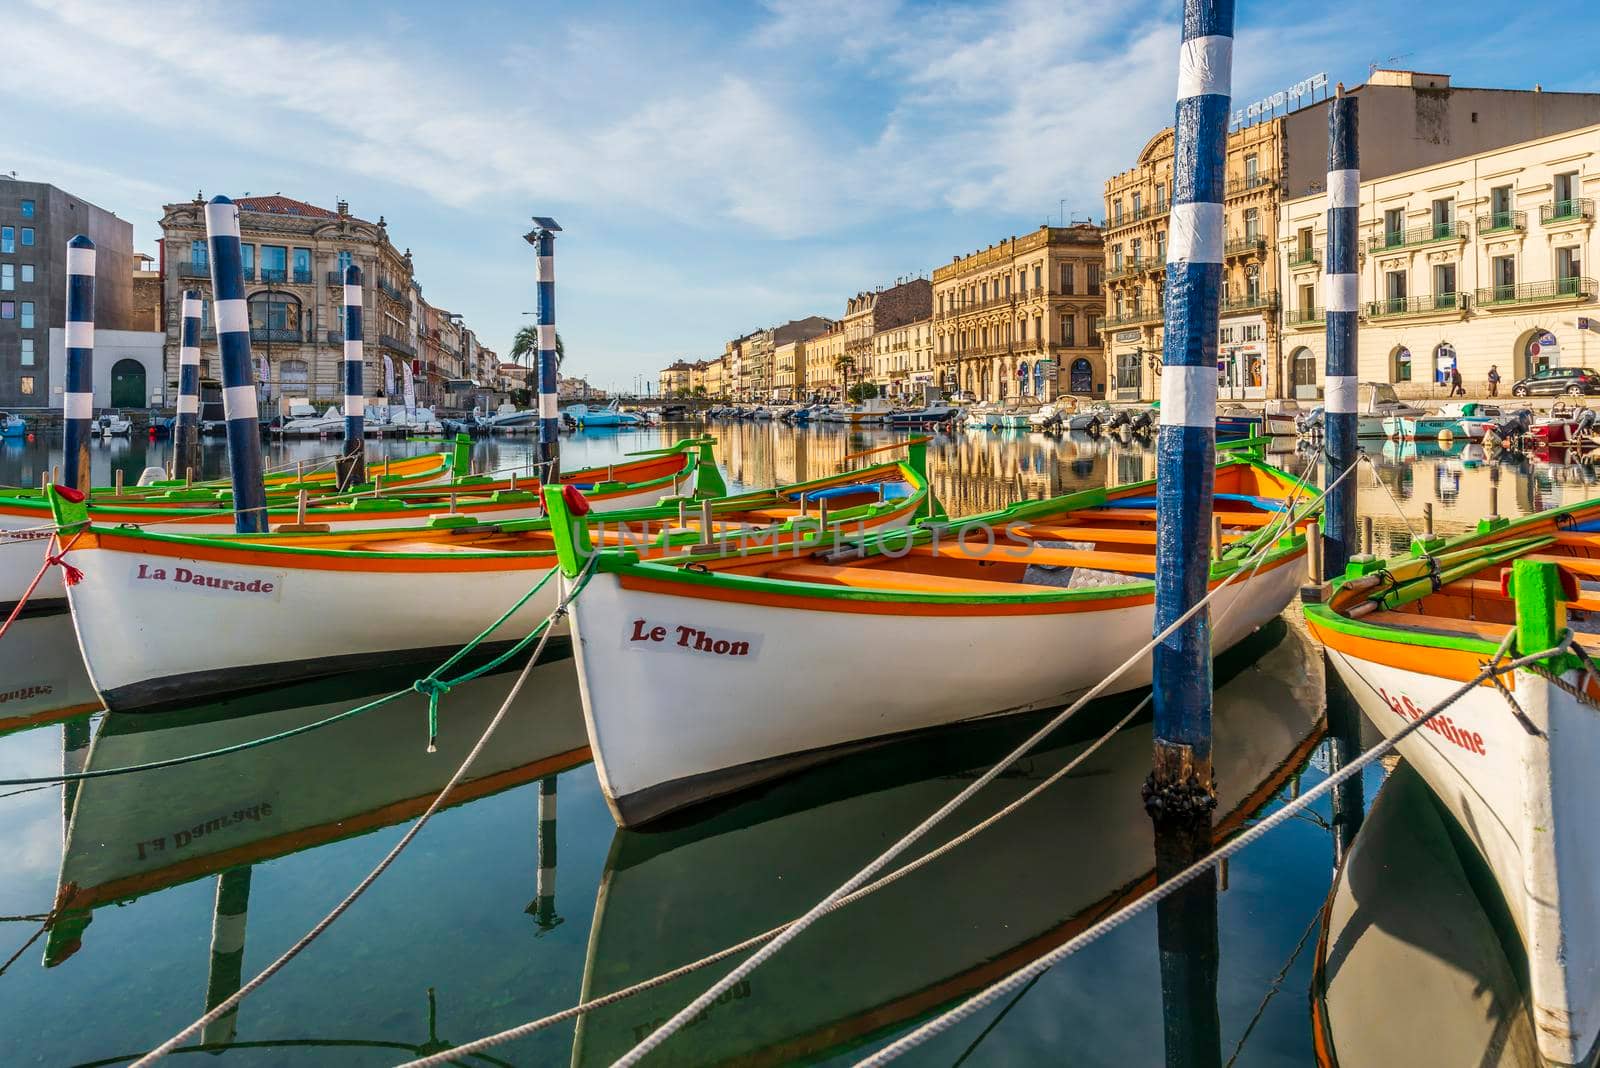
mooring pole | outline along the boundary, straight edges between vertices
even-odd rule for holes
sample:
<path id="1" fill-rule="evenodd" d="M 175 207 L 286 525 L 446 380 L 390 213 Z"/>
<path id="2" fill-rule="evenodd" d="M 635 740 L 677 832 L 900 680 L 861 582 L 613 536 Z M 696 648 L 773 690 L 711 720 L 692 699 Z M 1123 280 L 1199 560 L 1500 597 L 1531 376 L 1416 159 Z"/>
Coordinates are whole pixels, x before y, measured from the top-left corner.
<path id="1" fill-rule="evenodd" d="M 559 440 L 558 371 L 556 353 L 554 254 L 554 234 L 562 229 L 552 218 L 534 217 L 535 228 L 524 237 L 536 249 L 537 321 L 536 327 L 538 351 L 537 377 L 539 432 L 539 460 L 544 469 L 544 484 L 556 484 L 560 478 Z"/>
<path id="2" fill-rule="evenodd" d="M 224 412 L 226 422 L 235 524 L 237 533 L 265 533 L 268 529 L 255 371 L 251 351 L 249 312 L 244 293 L 238 209 L 228 197 L 219 195 L 206 204 L 205 213 L 210 251 L 214 317 L 221 356 Z"/>
<path id="3" fill-rule="evenodd" d="M 551 775 L 541 779 L 538 803 L 536 898 L 527 910 L 541 930 L 548 931 L 559 925 L 562 921 L 555 911 L 557 849 L 557 776 Z"/>
<path id="4" fill-rule="evenodd" d="M 1327 242 L 1325 287 L 1326 339 L 1324 403 L 1326 423 L 1324 485 L 1331 485 L 1357 461 L 1358 369 L 1357 365 L 1358 297 L 1358 221 L 1360 186 L 1357 101 L 1339 85 L 1329 107 Z M 1356 553 L 1356 482 L 1348 477 L 1326 496 L 1322 580 L 1342 574 L 1350 557 Z"/>
<path id="5" fill-rule="evenodd" d="M 66 364 L 63 396 L 64 446 L 62 485 L 85 491 L 91 487 L 89 447 L 93 417 L 93 362 L 95 338 L 94 302 L 96 278 L 96 252 L 94 241 L 79 233 L 68 241 L 65 335 Z"/>
<path id="6" fill-rule="evenodd" d="M 1163 632 L 1206 595 L 1210 573 L 1209 546 L 1214 493 L 1219 301 L 1223 269 L 1223 202 L 1234 17 L 1232 0 L 1185 0 L 1175 122 L 1175 163 L 1169 232 L 1160 428 L 1157 457 L 1157 525 L 1154 630 Z M 1209 828 L 1209 813 L 1214 804 L 1211 747 L 1212 670 L 1209 612 L 1201 611 L 1153 649 L 1154 756 L 1146 803 L 1157 818 L 1200 813 Z"/>
<path id="7" fill-rule="evenodd" d="M 1221 1068 L 1221 1048 L 1218 988 L 1220 958 L 1218 926 L 1218 867 L 1211 867 L 1191 882 L 1157 904 L 1157 933 L 1162 996 L 1165 1063 L 1169 1068 Z M 1187 828 L 1158 820 L 1155 841 L 1157 883 L 1167 880 L 1197 860 L 1210 845 L 1209 820 L 1204 823 L 1205 839 L 1194 841 Z M 1200 828 L 1200 823 L 1190 820 L 1188 828 Z"/>
<path id="8" fill-rule="evenodd" d="M 172 474 L 175 479 L 180 471 L 199 468 L 199 408 L 200 338 L 202 327 L 203 303 L 200 291 L 188 288 L 182 295 L 179 364 L 179 389 L 173 435 L 174 448 Z"/>
<path id="9" fill-rule="evenodd" d="M 359 266 L 351 264 L 346 269 L 343 281 L 343 299 L 345 324 L 343 359 L 344 403 L 344 451 L 337 464 L 338 490 L 344 492 L 366 480 L 364 459 L 363 302 L 362 272 Z"/>
<path id="10" fill-rule="evenodd" d="M 207 1012 L 241 989 L 251 877 L 252 868 L 246 866 L 226 870 L 218 876 L 215 900 L 208 974 L 204 1007 Z M 200 1041 L 206 1045 L 230 1043 L 236 1034 L 237 1006 L 203 1028 Z"/>

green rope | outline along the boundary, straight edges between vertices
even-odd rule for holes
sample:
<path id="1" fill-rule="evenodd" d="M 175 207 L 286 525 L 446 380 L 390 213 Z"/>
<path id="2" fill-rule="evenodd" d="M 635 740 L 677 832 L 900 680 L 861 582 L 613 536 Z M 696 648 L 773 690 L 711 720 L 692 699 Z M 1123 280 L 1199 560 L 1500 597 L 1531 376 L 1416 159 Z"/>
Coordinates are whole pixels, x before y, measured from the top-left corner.
<path id="1" fill-rule="evenodd" d="M 481 666 L 452 679 L 442 679 L 442 673 L 459 662 L 542 589 L 559 570 L 553 568 L 508 610 L 431 673 L 410 686 L 323 719 L 259 738 L 207 751 L 133 765 L 30 778 L 0 780 L 0 787 L 46 785 L 163 769 L 253 749 L 324 728 L 386 704 L 414 692 L 428 695 L 429 752 L 436 752 L 438 699 L 453 688 L 496 669 L 525 649 L 555 621 L 559 613 L 548 617 L 505 652 Z M 571 601 L 587 583 L 590 571 L 585 571 L 566 600 Z"/>

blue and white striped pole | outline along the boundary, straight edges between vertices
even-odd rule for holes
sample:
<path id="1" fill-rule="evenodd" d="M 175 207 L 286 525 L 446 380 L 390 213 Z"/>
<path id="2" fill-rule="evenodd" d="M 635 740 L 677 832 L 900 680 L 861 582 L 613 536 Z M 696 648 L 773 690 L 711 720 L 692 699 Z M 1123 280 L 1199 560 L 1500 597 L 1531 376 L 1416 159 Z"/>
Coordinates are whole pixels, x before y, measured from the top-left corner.
<path id="1" fill-rule="evenodd" d="M 183 292 L 181 307 L 181 326 L 179 360 L 179 386 L 173 435 L 174 451 L 172 478 L 182 478 L 186 472 L 199 475 L 199 401 L 200 345 L 203 308 L 202 295 L 198 290 L 188 289 Z"/>
<path id="2" fill-rule="evenodd" d="M 1233 0 L 1184 0 L 1175 125 L 1175 156 L 1166 273 L 1164 348 L 1157 464 L 1157 524 L 1154 629 L 1162 632 L 1202 599 L 1208 589 L 1215 466 L 1218 326 L 1223 262 L 1223 208 L 1234 16 Z M 1212 662 L 1209 613 L 1202 611 L 1155 647 L 1153 661 L 1154 760 L 1148 800 L 1153 813 L 1208 811 L 1213 804 L 1211 761 Z"/>
<path id="3" fill-rule="evenodd" d="M 205 213 L 210 253 L 214 314 L 222 366 L 223 400 L 226 421 L 236 532 L 259 533 L 268 531 L 257 394 L 251 349 L 249 315 L 243 281 L 238 210 L 229 197 L 217 196 L 206 205 Z"/>
<path id="4" fill-rule="evenodd" d="M 1357 247 L 1360 185 L 1357 100 L 1345 94 L 1341 83 L 1329 108 L 1327 244 L 1325 290 L 1326 340 L 1324 405 L 1326 425 L 1324 471 L 1324 485 L 1330 485 L 1357 461 L 1358 441 L 1358 252 Z M 1356 484 L 1347 478 L 1327 496 L 1323 550 L 1324 578 L 1342 574 L 1350 557 L 1357 552 Z"/>
<path id="5" fill-rule="evenodd" d="M 366 480 L 364 459 L 363 304 L 362 272 L 359 266 L 352 264 L 346 268 L 343 289 L 345 333 L 343 357 L 345 453 L 340 459 L 338 474 L 339 489 L 343 491 Z"/>
<path id="6" fill-rule="evenodd" d="M 533 915 L 537 926 L 544 931 L 551 930 L 562 922 L 556 911 L 557 833 L 557 776 L 552 775 L 541 778 L 537 809 L 538 821 L 536 839 L 538 869 L 536 876 L 536 900 L 527 911 Z"/>
<path id="7" fill-rule="evenodd" d="M 226 870 L 218 876 L 216 891 L 205 1002 L 206 1013 L 239 991 L 242 980 L 252 867 L 245 866 Z M 222 1045 L 233 1041 L 236 1033 L 238 1007 L 235 1007 L 202 1029 L 201 1040 L 204 1045 Z"/>
<path id="8" fill-rule="evenodd" d="M 554 236 L 561 228 L 552 218 L 534 217 L 535 229 L 524 237 L 536 248 L 537 318 L 538 361 L 537 376 L 540 458 L 543 482 L 552 483 L 559 481 L 559 419 L 555 313 Z"/>
<path id="9" fill-rule="evenodd" d="M 66 364 L 63 396 L 64 452 L 61 484 L 87 492 L 91 485 L 89 447 L 93 417 L 93 361 L 95 338 L 94 305 L 96 274 L 96 253 L 94 241 L 81 233 L 69 240 L 67 252 L 67 289 L 65 331 Z"/>

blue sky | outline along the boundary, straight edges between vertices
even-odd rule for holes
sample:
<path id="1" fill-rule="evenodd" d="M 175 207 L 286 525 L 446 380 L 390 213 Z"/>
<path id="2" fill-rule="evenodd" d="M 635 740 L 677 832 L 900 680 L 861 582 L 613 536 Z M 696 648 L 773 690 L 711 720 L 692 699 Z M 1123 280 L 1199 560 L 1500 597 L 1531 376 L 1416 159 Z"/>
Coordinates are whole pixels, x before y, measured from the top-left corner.
<path id="1" fill-rule="evenodd" d="M 10 0 L 0 90 L 11 105 L 0 168 L 58 184 L 133 221 L 138 248 L 154 252 L 161 203 L 217 193 L 281 193 L 330 207 L 342 196 L 361 217 L 385 216 L 396 243 L 412 248 L 425 294 L 465 318 L 502 353 L 532 304 L 531 250 L 519 239 L 531 214 L 554 215 L 566 229 L 557 246 L 558 316 L 571 372 L 619 388 L 677 358 L 715 354 L 725 338 L 792 317 L 841 314 L 844 298 L 1060 216 L 1101 215 L 1100 189 L 1172 115 L 1179 3 L 1138 0 L 918 4 L 879 0 L 771 0 L 741 4 L 153 2 Z M 1594 39 L 1600 16 L 1579 3 L 1560 16 L 1498 1 L 1452 6 L 1447 19 L 1391 0 L 1328 5 L 1240 2 L 1234 80 L 1236 100 L 1251 100 L 1318 71 L 1357 85 L 1372 62 L 1450 73 L 1457 84 L 1600 91 L 1600 57 L 1560 42 Z"/>

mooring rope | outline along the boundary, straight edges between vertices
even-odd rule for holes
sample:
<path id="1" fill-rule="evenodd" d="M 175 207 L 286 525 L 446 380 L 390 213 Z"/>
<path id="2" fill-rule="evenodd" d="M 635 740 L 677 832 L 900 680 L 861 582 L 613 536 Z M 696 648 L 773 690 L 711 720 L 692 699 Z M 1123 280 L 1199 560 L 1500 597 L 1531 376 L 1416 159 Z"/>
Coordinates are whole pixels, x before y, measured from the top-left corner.
<path id="1" fill-rule="evenodd" d="M 246 997 L 284 967 L 334 923 L 387 869 L 441 808 L 445 800 L 461 782 L 509 711 L 541 657 L 556 620 L 565 615 L 569 606 L 585 586 L 598 557 L 592 556 L 569 590 L 542 624 L 543 633 L 537 646 L 513 684 L 505 699 L 471 750 L 425 811 L 416 819 L 401 838 L 367 875 L 324 917 L 288 949 L 252 979 L 189 1025 L 136 1061 L 131 1068 L 140 1068 L 153 1064 L 178 1048 L 184 1040 L 233 1010 Z"/>
<path id="2" fill-rule="evenodd" d="M 1550 649 L 1502 663 L 1515 636 L 1513 630 L 1484 668 L 1439 703 L 1300 796 L 1126 906 L 1062 944 L 875 1053 L 857 1062 L 853 1068 L 878 1068 L 915 1049 L 1002 998 L 1061 961 L 1143 913 L 1223 861 L 1228 859 L 1297 815 L 1370 764 L 1387 754 L 1398 744 L 1485 681 L 1565 652 L 1570 645 L 1570 636 Z"/>
<path id="3" fill-rule="evenodd" d="M 452 1059 L 509 1042 L 653 989 L 777 939 L 807 917 L 803 916 L 647 980 L 504 1031 L 453 1047 L 449 1052 L 407 1062 L 400 1068 L 429 1068 L 450 1063 Z M 854 902 L 912 873 L 999 822 L 1070 772 L 1133 719 L 1153 698 L 1150 694 L 1075 759 L 1031 791 L 943 845 L 866 886 L 818 905 L 824 915 Z M 1286 507 L 1257 535 L 1260 544 L 1253 556 L 1240 562 L 1237 569 L 1190 611 L 1195 612 L 1214 595 L 1245 572 L 1246 567 L 1254 561 L 1253 576 L 1270 553 L 1275 537 L 1263 536 L 1281 522 L 1292 532 L 1305 516 L 1312 514 L 1328 493 L 1356 469 L 1354 463 L 1326 489 L 1320 492 L 1303 513 L 1295 514 L 1293 504 L 1302 490 L 1311 488 L 1304 478 L 1299 479 Z M 1080 706 L 1072 706 L 988 773 L 991 778 L 1019 758 L 1043 735 L 1049 733 Z M 970 792 L 951 801 L 947 808 L 958 806 Z M 967 790 L 973 792 L 984 783 L 976 782 Z M 938 821 L 930 816 L 927 827 Z M 1100 684 L 1102 688 L 1115 674 Z M 1160 635 L 1147 649 L 1161 640 Z"/>

